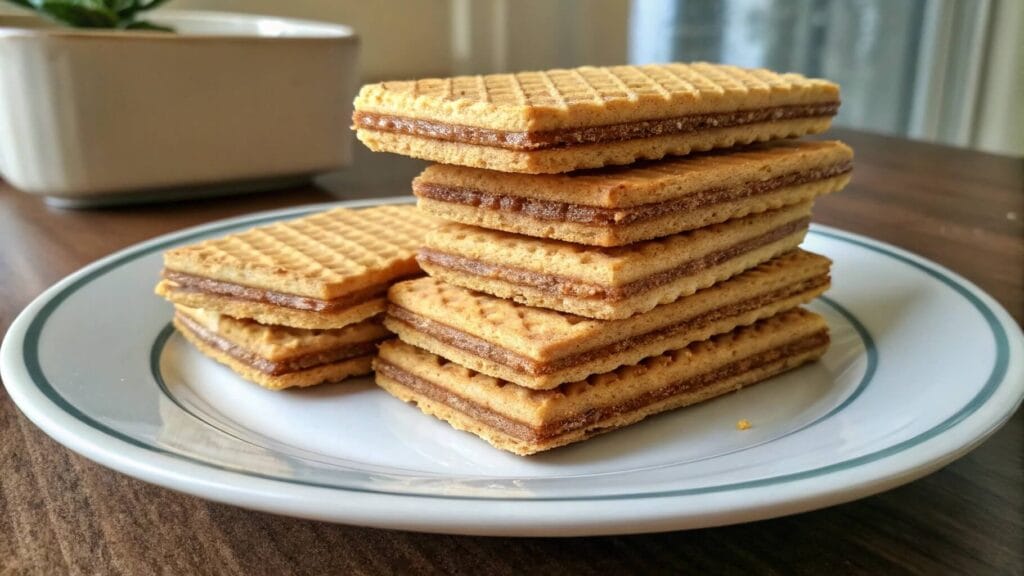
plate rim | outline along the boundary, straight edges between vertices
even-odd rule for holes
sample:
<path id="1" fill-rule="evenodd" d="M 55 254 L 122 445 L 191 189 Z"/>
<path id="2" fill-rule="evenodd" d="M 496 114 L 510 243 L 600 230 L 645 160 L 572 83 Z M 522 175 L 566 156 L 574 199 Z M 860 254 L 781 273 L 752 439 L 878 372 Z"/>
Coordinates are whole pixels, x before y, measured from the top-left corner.
<path id="1" fill-rule="evenodd" d="M 170 243 L 180 243 L 227 228 L 252 225 L 334 207 L 359 207 L 412 202 L 411 196 L 350 200 L 259 212 L 193 226 L 129 246 L 80 269 L 50 287 L 28 305 L 12 323 L 0 349 L 0 374 L 11 398 L 31 421 L 67 448 L 105 466 L 152 483 L 208 499 L 281 514 L 375 526 L 458 533 L 518 535 L 576 535 L 638 532 L 706 526 L 771 517 L 813 509 L 873 494 L 927 474 L 974 448 L 1004 424 L 1015 412 L 1024 394 L 1024 372 L 1021 366 L 1022 335 L 1019 327 L 1002 306 L 970 281 L 939 264 L 905 250 L 865 236 L 814 223 L 812 231 L 835 240 L 850 242 L 913 266 L 956 290 L 984 317 L 996 340 L 997 361 L 986 383 L 956 413 L 924 433 L 872 453 L 804 472 L 813 472 L 848 462 L 857 463 L 805 477 L 801 472 L 780 476 L 784 479 L 769 486 L 780 489 L 766 502 L 719 502 L 716 509 L 708 506 L 721 498 L 686 492 L 541 499 L 447 496 L 433 494 L 364 492 L 352 488 L 319 486 L 249 475 L 242 471 L 218 470 L 209 464 L 182 455 L 153 453 L 153 447 L 136 446 L 78 419 L 41 389 L 26 364 L 25 343 L 34 327 L 40 332 L 46 320 L 38 321 L 48 305 L 54 309 L 74 291 L 68 289 L 103 275 L 114 265 L 125 265 Z M 590 510 L 588 524 L 552 511 L 587 504 L 629 501 L 635 505 L 639 499 L 660 504 L 638 519 L 635 515 Z M 837 474 L 853 475 L 841 488 L 792 491 L 800 484 Z M 453 502 L 474 503 L 484 500 L 501 512 L 484 518 L 464 510 L 446 510 Z M 405 506 L 402 501 L 433 505 L 427 518 L 412 519 L 395 516 L 396 509 Z M 893 458 L 909 454 L 916 462 L 892 467 L 887 473 L 863 474 L 866 466 L 882 467 Z M 345 501 L 360 499 L 362 506 L 317 506 L 320 490 Z M 951 431 L 959 431 L 954 450 L 926 446 Z M 687 513 L 680 516 L 678 507 L 664 506 L 666 499 L 682 505 L 699 495 L 709 501 L 703 506 L 683 506 Z M 710 496 L 764 490 L 765 485 L 723 489 Z M 1014 400 L 999 407 L 991 404 L 998 391 Z M 539 507 L 554 524 L 535 526 Z M 929 436 L 902 449 L 889 451 L 925 435 Z M 956 430 L 965 421 L 973 426 Z"/>

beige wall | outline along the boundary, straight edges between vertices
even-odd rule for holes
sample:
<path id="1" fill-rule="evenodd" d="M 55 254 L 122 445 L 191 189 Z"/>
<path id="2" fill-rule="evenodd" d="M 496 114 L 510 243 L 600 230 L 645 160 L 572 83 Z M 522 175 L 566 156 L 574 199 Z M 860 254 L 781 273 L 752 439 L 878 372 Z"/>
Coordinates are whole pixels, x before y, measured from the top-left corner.
<path id="1" fill-rule="evenodd" d="M 269 14 L 338 22 L 352 26 L 362 38 L 362 75 L 365 80 L 414 77 L 595 64 L 625 63 L 629 0 L 414 0 L 175 0 L 167 4 L 170 9 L 204 9 Z"/>
<path id="2" fill-rule="evenodd" d="M 989 35 L 989 48 L 977 110 L 978 114 L 971 145 L 986 151 L 1024 156 L 1024 112 L 1020 109 L 1024 103 L 1024 0 L 1004 0 L 994 5 L 992 28 Z"/>
<path id="3" fill-rule="evenodd" d="M 168 9 L 202 9 L 277 15 L 337 22 L 352 26 L 361 37 L 361 63 L 364 79 L 407 77 L 421 75 L 442 75 L 449 72 L 451 64 L 450 0 L 419 0 L 412 2 L 396 0 L 174 0 L 167 4 Z"/>

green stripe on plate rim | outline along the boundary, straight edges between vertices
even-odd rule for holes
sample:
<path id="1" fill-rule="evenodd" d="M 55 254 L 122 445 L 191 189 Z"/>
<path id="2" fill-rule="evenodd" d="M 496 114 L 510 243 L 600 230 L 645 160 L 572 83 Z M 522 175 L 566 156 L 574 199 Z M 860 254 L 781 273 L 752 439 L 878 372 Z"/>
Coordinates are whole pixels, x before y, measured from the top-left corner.
<path id="1" fill-rule="evenodd" d="M 40 391 L 54 404 L 89 427 L 126 443 L 148 451 L 191 463 L 257 478 L 315 487 L 346 491 L 456 500 L 524 501 L 518 498 L 444 495 L 383 491 L 361 488 L 335 486 L 287 478 L 275 477 L 209 463 L 151 445 L 117 431 L 81 412 L 56 391 L 43 373 L 39 358 L 39 339 L 47 320 L 64 301 L 83 286 L 114 269 L 157 251 L 206 236 L 245 226 L 254 226 L 323 209 L 323 205 L 308 209 L 267 215 L 262 217 L 226 223 L 181 236 L 176 236 L 136 251 L 131 251 L 90 271 L 71 283 L 46 302 L 26 329 L 23 357 L 27 372 Z M 804 471 L 748 481 L 697 488 L 646 493 L 569 497 L 532 498 L 528 501 L 578 501 L 673 497 L 754 488 L 802 480 L 850 469 L 900 453 L 939 435 L 977 411 L 993 394 L 1005 377 L 1009 361 L 1008 336 L 990 308 L 965 287 L 941 272 L 881 246 L 832 232 L 812 228 L 809 233 L 856 245 L 890 257 L 920 270 L 950 287 L 974 306 L 986 321 L 993 334 L 996 346 L 996 357 L 993 368 L 985 384 L 974 397 L 957 412 L 930 429 L 914 437 L 865 455 Z M 871 338 L 858 320 L 834 302 L 828 302 L 855 325 L 869 351 L 875 351 Z M 823 418 L 833 415 L 850 403 L 869 383 L 866 377 L 852 395 Z M 864 376 L 873 375 L 875 364 L 869 363 L 869 367 Z"/>

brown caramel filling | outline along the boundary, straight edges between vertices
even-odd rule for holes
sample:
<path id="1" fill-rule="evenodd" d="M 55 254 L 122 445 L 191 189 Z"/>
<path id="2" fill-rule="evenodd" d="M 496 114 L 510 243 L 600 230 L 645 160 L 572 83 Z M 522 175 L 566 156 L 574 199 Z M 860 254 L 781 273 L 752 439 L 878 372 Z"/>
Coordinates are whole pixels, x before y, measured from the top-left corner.
<path id="1" fill-rule="evenodd" d="M 837 113 L 839 102 L 820 103 L 771 107 L 759 109 L 689 115 L 680 117 L 637 121 L 608 125 L 533 132 L 514 132 L 446 123 L 437 121 L 359 111 L 352 115 L 356 128 L 412 135 L 440 140 L 516 150 L 528 151 L 647 138 L 752 124 L 794 119 L 832 116 Z"/>
<path id="2" fill-rule="evenodd" d="M 528 286 L 546 293 L 576 297 L 618 301 L 669 283 L 675 280 L 701 271 L 791 235 L 810 226 L 810 218 L 806 216 L 773 229 L 761 235 L 744 241 L 725 249 L 713 252 L 675 267 L 618 287 L 600 285 L 582 282 L 574 278 L 484 262 L 427 248 L 420 248 L 417 257 L 418 261 L 485 278 L 493 278 L 514 284 Z"/>
<path id="3" fill-rule="evenodd" d="M 423 198 L 492 210 L 520 213 L 530 218 L 548 221 L 567 222 L 599 226 L 623 226 L 660 217 L 667 214 L 698 209 L 730 201 L 766 194 L 782 188 L 800 185 L 836 177 L 852 171 L 852 162 L 844 162 L 831 166 L 783 175 L 766 180 L 748 182 L 739 186 L 724 188 L 713 188 L 690 194 L 683 198 L 633 207 L 614 209 L 536 199 L 493 193 L 482 190 L 415 180 L 413 186 L 414 194 Z"/>
<path id="4" fill-rule="evenodd" d="M 220 281 L 171 270 L 163 269 L 162 276 L 178 285 L 174 290 L 180 292 L 194 292 L 212 294 L 300 310 L 320 312 L 336 312 L 384 295 L 390 284 L 377 285 L 349 293 L 341 297 L 329 300 L 325 300 L 285 293 Z M 406 278 L 393 280 L 397 282 Z"/>
<path id="5" fill-rule="evenodd" d="M 184 314 L 176 313 L 175 317 L 178 322 L 205 343 L 216 348 L 252 368 L 272 376 L 278 376 L 375 353 L 377 344 L 385 338 L 368 342 L 355 344 L 341 348 L 301 355 L 285 361 L 272 361 L 236 344 L 209 330 Z"/>
<path id="6" fill-rule="evenodd" d="M 398 321 L 445 344 L 528 375 L 537 376 L 546 375 L 601 359 L 681 333 L 698 330 L 714 322 L 746 313 L 800 294 L 811 293 L 828 286 L 830 282 L 828 274 L 801 281 L 756 297 L 716 309 L 656 330 L 624 339 L 605 346 L 580 352 L 545 362 L 538 361 L 494 344 L 445 324 L 424 317 L 391 303 L 387 313 L 392 320 Z"/>
<path id="7" fill-rule="evenodd" d="M 519 440 L 536 443 L 541 443 L 576 430 L 593 426 L 620 415 L 638 410 L 680 394 L 690 394 L 736 376 L 827 346 L 829 342 L 829 334 L 823 330 L 767 351 L 746 357 L 697 376 L 663 386 L 655 390 L 645 392 L 618 404 L 588 408 L 570 417 L 545 423 L 540 426 L 533 426 L 519 421 L 474 402 L 453 392 L 447 387 L 422 378 L 378 357 L 376 369 L 379 373 L 420 394 L 460 412 L 477 421 Z M 550 391 L 532 391 L 533 394 L 562 394 L 564 386 Z"/>

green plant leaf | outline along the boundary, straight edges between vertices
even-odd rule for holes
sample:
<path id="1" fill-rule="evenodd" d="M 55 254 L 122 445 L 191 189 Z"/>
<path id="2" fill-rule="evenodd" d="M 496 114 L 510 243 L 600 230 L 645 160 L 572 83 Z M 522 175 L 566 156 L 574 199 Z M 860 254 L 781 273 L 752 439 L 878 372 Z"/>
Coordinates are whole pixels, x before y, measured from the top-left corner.
<path id="1" fill-rule="evenodd" d="M 139 12 L 153 9 L 167 1 L 165 0 L 106 0 L 111 9 L 123 18 L 131 19 Z"/>
<path id="2" fill-rule="evenodd" d="M 167 0 L 0 0 L 20 7 L 29 9 L 60 23 L 74 27 L 87 28 L 109 28 L 174 32 L 173 29 L 145 21 L 136 20 L 137 13 L 146 10 L 150 10 L 162 4 Z"/>
<path id="3" fill-rule="evenodd" d="M 105 0 L 105 4 L 108 9 L 117 14 L 121 18 L 131 18 L 139 9 L 139 2 L 136 0 Z"/>
<path id="4" fill-rule="evenodd" d="M 169 0 L 137 0 L 141 10 L 151 10 L 156 8 L 168 1 Z"/>
<path id="5" fill-rule="evenodd" d="M 169 32 L 173 33 L 175 29 L 168 27 L 159 25 L 146 21 L 136 20 L 130 22 L 123 26 L 124 29 L 157 31 L 164 32 Z"/>
<path id="6" fill-rule="evenodd" d="M 37 7 L 38 11 L 58 21 L 75 27 L 92 28 L 109 28 L 116 27 L 118 23 L 118 16 L 100 2 L 93 0 L 43 0 Z"/>

